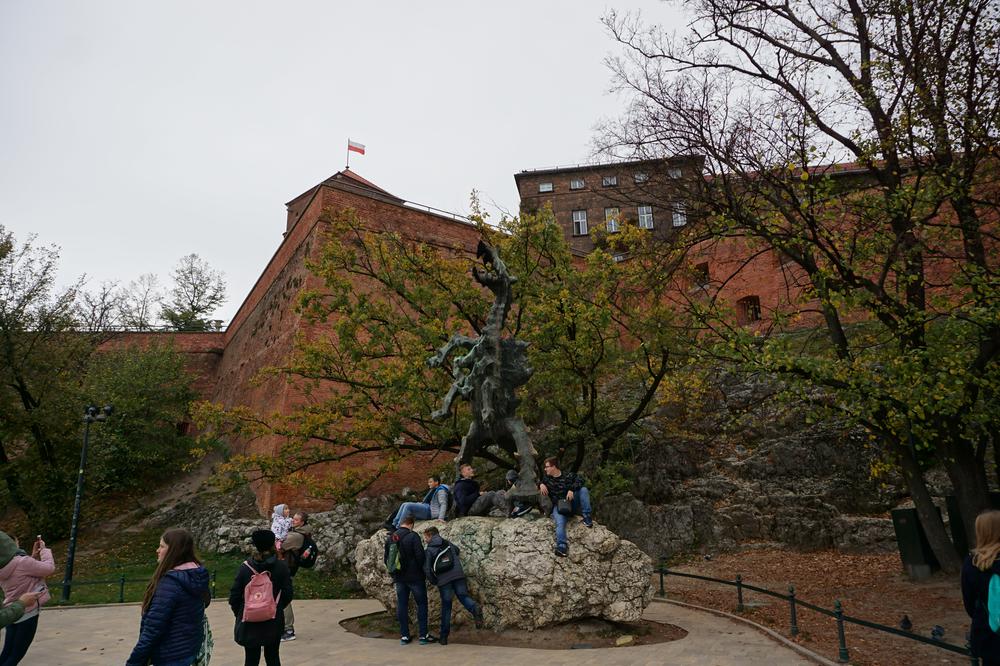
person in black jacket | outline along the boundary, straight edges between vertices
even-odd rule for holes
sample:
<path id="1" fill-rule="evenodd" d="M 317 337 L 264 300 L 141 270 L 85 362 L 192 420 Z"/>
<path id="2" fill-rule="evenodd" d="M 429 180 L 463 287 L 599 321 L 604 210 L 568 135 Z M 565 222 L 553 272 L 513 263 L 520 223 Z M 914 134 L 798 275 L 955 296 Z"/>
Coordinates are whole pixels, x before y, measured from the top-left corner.
<path id="1" fill-rule="evenodd" d="M 439 640 L 441 645 L 447 645 L 450 628 L 453 598 L 457 596 L 460 602 L 473 616 L 477 628 L 483 628 L 483 617 L 480 607 L 469 594 L 465 574 L 461 564 L 458 546 L 442 538 L 437 527 L 430 527 L 424 530 L 424 538 L 426 542 L 424 571 L 427 579 L 438 587 L 441 598 L 441 623 Z M 440 554 L 449 548 L 453 563 L 451 567 L 436 574 L 434 568 Z"/>
<path id="2" fill-rule="evenodd" d="M 193 663 L 204 641 L 205 609 L 210 601 L 209 574 L 196 558 L 192 534 L 185 529 L 170 529 L 162 535 L 157 551 L 158 565 L 146 590 L 141 608 L 140 636 L 131 654 L 126 662 L 126 666 L 174 666 Z"/>
<path id="3" fill-rule="evenodd" d="M 400 625 L 402 646 L 410 644 L 408 607 L 410 594 L 414 597 L 417 608 L 417 615 L 419 632 L 419 643 L 423 645 L 438 640 L 428 632 L 428 607 L 424 573 L 424 550 L 419 536 L 412 531 L 414 521 L 412 516 L 407 516 L 402 519 L 399 528 L 386 540 L 384 561 L 388 561 L 390 544 L 396 542 L 401 566 L 398 571 L 392 573 L 397 597 L 397 619 Z"/>
<path id="4" fill-rule="evenodd" d="M 556 543 L 555 554 L 560 557 L 568 557 L 568 543 L 566 533 L 566 526 L 569 516 L 561 514 L 558 510 L 558 502 L 565 499 L 571 503 L 572 514 L 582 514 L 584 525 L 590 529 L 593 525 L 589 493 L 580 476 L 574 473 L 561 472 L 557 458 L 551 457 L 544 460 L 544 475 L 539 486 L 540 493 L 552 502 L 551 514 L 555 523 Z"/>
<path id="5" fill-rule="evenodd" d="M 989 584 L 993 575 L 1000 575 L 1000 511 L 985 511 L 978 516 L 975 523 L 976 547 L 967 557 L 963 565 L 961 575 L 961 586 L 964 606 L 972 621 L 970 631 L 970 645 L 972 654 L 982 659 L 983 666 L 1000 666 L 1000 636 L 990 628 L 987 604 L 989 597 Z"/>
<path id="6" fill-rule="evenodd" d="M 469 511 L 481 494 L 480 485 L 475 479 L 475 471 L 471 464 L 463 464 L 460 468 L 460 476 L 453 485 L 453 494 L 457 516 L 464 516 L 469 515 Z"/>
<path id="7" fill-rule="evenodd" d="M 262 649 L 267 666 L 280 666 L 279 650 L 284 629 L 284 610 L 294 597 L 291 575 L 285 562 L 278 559 L 275 550 L 275 535 L 269 530 L 257 530 L 250 536 L 255 550 L 250 559 L 240 566 L 230 592 L 229 603 L 236 619 L 234 633 L 235 642 L 245 648 L 245 666 L 255 666 L 259 664 Z M 251 567 L 259 573 L 269 572 L 274 597 L 277 602 L 277 612 L 273 619 L 260 622 L 243 622 L 244 591 L 253 574 Z"/>

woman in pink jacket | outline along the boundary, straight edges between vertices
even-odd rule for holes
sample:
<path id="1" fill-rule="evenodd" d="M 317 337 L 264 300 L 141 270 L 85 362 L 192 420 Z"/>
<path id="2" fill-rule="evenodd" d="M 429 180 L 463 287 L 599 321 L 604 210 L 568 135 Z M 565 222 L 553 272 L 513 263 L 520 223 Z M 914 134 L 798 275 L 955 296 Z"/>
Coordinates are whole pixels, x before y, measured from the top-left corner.
<path id="1" fill-rule="evenodd" d="M 40 538 L 34 542 L 31 556 L 19 554 L 15 554 L 6 565 L 0 568 L 0 584 L 5 594 L 4 606 L 11 603 L 23 594 L 37 591 L 41 593 L 37 603 L 26 609 L 21 619 L 5 628 L 5 638 L 0 658 L 0 666 L 14 666 L 22 660 L 28 650 L 36 632 L 40 607 L 51 598 L 44 579 L 54 573 L 55 566 L 51 550 L 46 547 L 44 542 Z"/>

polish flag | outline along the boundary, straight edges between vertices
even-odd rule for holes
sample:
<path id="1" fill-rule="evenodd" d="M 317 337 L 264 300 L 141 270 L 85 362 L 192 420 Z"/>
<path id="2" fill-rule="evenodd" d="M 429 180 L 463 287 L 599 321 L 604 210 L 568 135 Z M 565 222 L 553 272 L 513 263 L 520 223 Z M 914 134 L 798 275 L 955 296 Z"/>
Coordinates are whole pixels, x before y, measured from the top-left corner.
<path id="1" fill-rule="evenodd" d="M 363 155 L 365 154 L 365 148 L 364 144 L 349 140 L 348 146 L 348 150 L 359 153 Z"/>

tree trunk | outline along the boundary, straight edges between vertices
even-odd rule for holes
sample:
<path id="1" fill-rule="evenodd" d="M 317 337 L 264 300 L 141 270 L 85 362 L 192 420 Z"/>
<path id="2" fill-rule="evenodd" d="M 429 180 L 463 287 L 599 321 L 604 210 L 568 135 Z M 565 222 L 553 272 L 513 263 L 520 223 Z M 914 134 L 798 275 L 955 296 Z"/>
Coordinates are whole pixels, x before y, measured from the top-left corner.
<path id="1" fill-rule="evenodd" d="M 900 456 L 901 468 L 915 506 L 921 524 L 927 537 L 929 544 L 943 571 L 950 574 L 956 574 L 960 571 L 961 562 L 945 528 L 943 520 L 932 500 L 917 462 L 909 446 L 902 444 L 895 447 Z"/>
<path id="2" fill-rule="evenodd" d="M 997 481 L 997 485 L 1000 486 L 1000 438 L 991 435 L 990 437 L 992 444 L 993 456 L 993 470 Z"/>
<path id="3" fill-rule="evenodd" d="M 971 446 L 965 442 L 952 440 L 942 446 L 943 462 L 951 482 L 965 531 L 970 539 L 974 538 L 976 517 L 983 511 L 989 508 L 989 501 L 986 484 L 985 469 L 977 460 Z"/>

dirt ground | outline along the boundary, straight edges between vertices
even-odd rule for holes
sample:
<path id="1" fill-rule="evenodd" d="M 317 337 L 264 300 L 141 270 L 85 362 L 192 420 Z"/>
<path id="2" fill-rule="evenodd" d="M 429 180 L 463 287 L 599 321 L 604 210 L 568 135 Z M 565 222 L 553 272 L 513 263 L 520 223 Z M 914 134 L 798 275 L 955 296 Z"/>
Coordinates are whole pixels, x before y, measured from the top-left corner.
<path id="1" fill-rule="evenodd" d="M 929 638 L 932 626 L 939 625 L 945 629 L 943 641 L 964 647 L 969 621 L 962 604 L 958 578 L 937 574 L 925 581 L 911 582 L 903 572 L 898 554 L 847 555 L 831 551 L 804 553 L 763 547 L 738 553 L 712 555 L 710 561 L 702 558 L 671 566 L 674 570 L 731 580 L 739 573 L 745 583 L 786 594 L 790 585 L 795 585 L 796 598 L 831 610 L 836 600 L 841 600 L 845 614 L 897 628 L 905 614 L 913 623 L 912 632 Z M 868 628 L 846 623 L 845 635 L 851 663 L 863 666 L 911 666 L 917 664 L 969 664 L 967 657 Z M 735 613 L 736 588 L 698 580 L 666 576 L 665 585 L 668 598 Z M 796 641 L 835 662 L 838 656 L 836 625 L 833 619 L 799 606 L 797 615 L 800 633 Z M 744 591 L 744 616 L 789 637 L 789 606 L 786 601 L 750 591 Z"/>
<path id="2" fill-rule="evenodd" d="M 621 647 L 662 643 L 680 639 L 687 635 L 686 631 L 676 626 L 647 620 L 634 624 L 613 623 L 601 620 L 588 620 L 563 624 L 532 631 L 509 629 L 501 633 L 488 630 L 478 630 L 472 625 L 453 625 L 449 637 L 450 643 L 492 646 L 563 650 L 567 649 Z M 367 638 L 398 637 L 398 626 L 394 617 L 385 612 L 348 619 L 341 623 L 348 631 Z"/>

